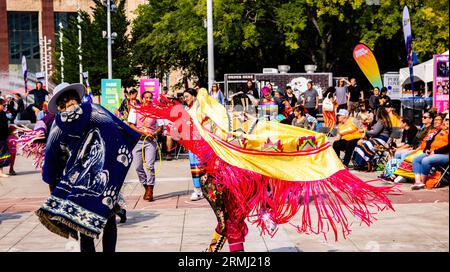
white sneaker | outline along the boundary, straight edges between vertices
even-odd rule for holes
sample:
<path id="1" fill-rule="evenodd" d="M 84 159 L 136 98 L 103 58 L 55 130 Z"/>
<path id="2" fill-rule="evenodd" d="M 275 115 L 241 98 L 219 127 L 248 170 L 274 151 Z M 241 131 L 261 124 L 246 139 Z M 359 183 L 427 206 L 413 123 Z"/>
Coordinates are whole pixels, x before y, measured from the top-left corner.
<path id="1" fill-rule="evenodd" d="M 403 183 L 407 182 L 407 179 L 401 176 L 397 176 L 394 180 L 394 183 Z"/>
<path id="2" fill-rule="evenodd" d="M 411 190 L 417 190 L 421 189 L 425 187 L 425 184 L 423 183 L 415 183 L 411 186 Z"/>
<path id="3" fill-rule="evenodd" d="M 191 201 L 196 201 L 204 198 L 203 194 L 200 188 L 194 188 L 194 192 L 192 194 L 190 198 Z"/>

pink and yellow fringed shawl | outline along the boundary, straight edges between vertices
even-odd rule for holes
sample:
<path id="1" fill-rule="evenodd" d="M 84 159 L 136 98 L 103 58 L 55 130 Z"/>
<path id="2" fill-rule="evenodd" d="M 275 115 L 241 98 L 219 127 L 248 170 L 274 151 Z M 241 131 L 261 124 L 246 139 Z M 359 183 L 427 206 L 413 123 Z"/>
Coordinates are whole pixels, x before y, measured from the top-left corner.
<path id="1" fill-rule="evenodd" d="M 293 126 L 258 120 L 251 116 L 234 116 L 215 100 L 208 96 L 206 89 L 201 89 L 194 104 L 187 112 L 179 106 L 169 110 L 156 107 L 148 108 L 148 112 L 173 121 L 175 126 L 181 134 L 180 143 L 198 156 L 206 172 L 214 177 L 216 181 L 227 187 L 238 201 L 240 207 L 236 207 L 235 213 L 247 213 L 249 220 L 259 225 L 264 233 L 267 229 L 262 215 L 269 213 L 272 220 L 277 224 L 290 223 L 296 227 L 299 232 L 325 235 L 332 230 L 336 240 L 341 232 L 344 238 L 350 233 L 350 224 L 345 212 L 348 212 L 369 226 L 374 221 L 373 212 L 393 208 L 387 195 L 392 192 L 393 187 L 375 187 L 354 176 L 344 167 L 332 148 L 325 135 Z M 291 221 L 296 213 L 300 213 L 300 222 Z"/>

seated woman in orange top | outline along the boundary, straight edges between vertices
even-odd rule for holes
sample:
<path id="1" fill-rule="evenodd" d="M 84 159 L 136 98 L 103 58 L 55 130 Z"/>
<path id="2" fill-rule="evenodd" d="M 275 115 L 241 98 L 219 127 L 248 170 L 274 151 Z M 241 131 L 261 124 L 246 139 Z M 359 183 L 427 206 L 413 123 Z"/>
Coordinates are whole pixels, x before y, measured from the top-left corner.
<path id="1" fill-rule="evenodd" d="M 415 157 L 412 161 L 413 170 L 415 179 L 415 183 L 411 187 L 412 190 L 420 189 L 425 187 L 425 183 L 430 173 L 431 167 L 439 165 L 449 165 L 449 147 L 448 143 L 449 137 L 449 115 L 447 114 L 441 127 L 436 133 L 432 134 L 426 139 L 425 143 L 425 147 L 423 149 L 423 153 Z"/>

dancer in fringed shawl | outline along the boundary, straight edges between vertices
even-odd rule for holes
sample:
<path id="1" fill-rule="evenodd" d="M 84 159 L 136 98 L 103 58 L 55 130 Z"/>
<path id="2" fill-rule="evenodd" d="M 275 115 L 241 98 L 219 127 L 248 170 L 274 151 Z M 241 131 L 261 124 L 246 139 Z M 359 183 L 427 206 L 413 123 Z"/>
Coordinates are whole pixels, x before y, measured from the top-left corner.
<path id="1" fill-rule="evenodd" d="M 8 175 L 3 173 L 3 167 L 9 166 L 11 158 L 11 155 L 9 151 L 7 143 L 8 131 L 8 120 L 4 111 L 4 106 L 5 102 L 4 100 L 0 98 L 0 176 L 1 178 L 5 178 L 9 177 Z"/>
<path id="2" fill-rule="evenodd" d="M 226 238 L 232 251 L 244 251 L 244 240 L 247 232 L 246 219 L 260 227 L 262 233 L 276 234 L 276 224 L 292 223 L 300 233 L 326 234 L 331 230 L 337 240 L 340 232 L 344 239 L 349 233 L 351 224 L 346 215 L 345 210 L 369 226 L 373 223 L 375 210 L 394 209 L 386 195 L 392 192 L 393 187 L 375 187 L 352 175 L 342 164 L 331 147 L 325 135 L 296 127 L 275 122 L 262 121 L 248 116 L 234 118 L 232 114 L 207 94 L 206 89 L 200 89 L 194 104 L 187 111 L 181 107 L 174 107 L 170 109 L 153 109 L 152 113 L 159 117 L 172 120 L 181 138 L 179 142 L 197 156 L 206 175 L 202 177 L 202 190 L 215 212 L 218 222 L 213 240 L 207 251 L 219 251 Z M 292 222 L 294 215 L 300 212 L 300 223 Z"/>
<path id="3" fill-rule="evenodd" d="M 201 167 L 201 163 L 197 156 L 193 153 L 190 150 L 188 154 L 190 164 L 191 174 L 193 182 L 193 192 L 190 198 L 191 201 L 196 201 L 204 198 L 201 186 L 200 179 L 205 173 Z M 190 109 L 194 104 L 197 93 L 195 89 L 190 88 L 183 92 L 183 97 L 187 107 L 186 109 Z M 193 137 L 193 135 L 189 135 L 189 139 Z M 193 130 L 189 130 L 190 132 Z"/>
<path id="4" fill-rule="evenodd" d="M 33 157 L 33 164 L 36 169 L 42 169 L 45 157 L 45 151 L 46 143 L 49 133 L 51 127 L 54 121 L 56 115 L 52 112 L 48 112 L 41 120 L 37 121 L 33 129 L 32 130 L 26 127 L 17 127 L 20 135 L 17 141 L 17 145 L 22 152 L 25 157 Z"/>
<path id="5" fill-rule="evenodd" d="M 124 180 L 132 161 L 131 151 L 139 139 L 139 134 L 135 132 L 111 113 L 99 105 L 87 103 L 80 103 L 86 88 L 81 84 L 74 84 L 62 83 L 55 87 L 53 96 L 49 102 L 49 111 L 57 114 L 48 136 L 45 153 L 45 159 L 43 169 L 43 180 L 50 185 L 51 194 L 41 208 L 36 212 L 42 224 L 51 231 L 66 238 L 72 237 L 78 240 L 80 232 L 80 243 L 81 251 L 95 251 L 94 239 L 103 231 L 103 251 L 115 251 L 117 232 L 114 210 Z"/>
<path id="6" fill-rule="evenodd" d="M 17 153 L 17 141 L 16 128 L 18 128 L 14 125 L 9 125 L 8 130 L 7 144 L 11 157 L 9 171 L 9 175 L 17 175 L 17 174 L 14 169 L 15 161 Z"/>

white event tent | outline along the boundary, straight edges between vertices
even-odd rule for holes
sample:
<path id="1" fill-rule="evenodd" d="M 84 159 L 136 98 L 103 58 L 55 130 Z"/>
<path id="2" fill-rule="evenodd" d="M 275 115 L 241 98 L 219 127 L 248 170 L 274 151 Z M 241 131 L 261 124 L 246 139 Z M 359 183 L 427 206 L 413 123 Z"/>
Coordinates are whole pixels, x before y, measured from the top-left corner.
<path id="1" fill-rule="evenodd" d="M 413 82 L 422 81 L 426 83 L 434 81 L 433 80 L 434 70 L 433 59 L 424 62 L 417 65 L 413 66 L 413 77 L 414 75 Z M 410 82 L 409 66 L 404 68 L 399 69 L 399 82 L 400 86 L 411 83 Z M 442 54 L 444 55 L 448 55 L 450 51 L 447 51 Z"/>

